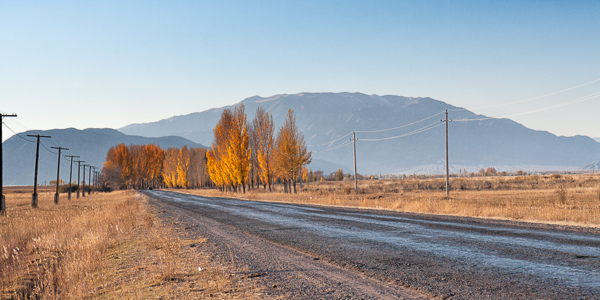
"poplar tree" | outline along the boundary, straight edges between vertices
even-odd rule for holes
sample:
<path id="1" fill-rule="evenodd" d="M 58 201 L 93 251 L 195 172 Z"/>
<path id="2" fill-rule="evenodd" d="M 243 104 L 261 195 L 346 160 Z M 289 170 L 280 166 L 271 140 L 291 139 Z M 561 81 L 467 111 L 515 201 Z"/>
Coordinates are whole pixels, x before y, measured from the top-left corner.
<path id="1" fill-rule="evenodd" d="M 268 186 L 269 191 L 272 191 L 273 164 L 274 138 L 275 126 L 273 121 L 272 114 L 264 110 L 264 108 L 259 106 L 257 109 L 253 123 L 253 127 L 255 135 L 255 142 L 256 146 L 255 150 L 259 168 L 259 176 L 265 188 Z"/>
<path id="2" fill-rule="evenodd" d="M 278 132 L 275 144 L 276 154 L 276 165 L 277 171 L 284 182 L 284 189 L 291 193 L 291 189 L 293 185 L 293 192 L 297 194 L 296 186 L 296 182 L 302 166 L 310 164 L 311 160 L 311 152 L 307 151 L 303 134 L 299 132 L 296 122 L 295 116 L 292 109 L 289 109 L 284 123 Z"/>
<path id="3" fill-rule="evenodd" d="M 234 107 L 233 117 L 229 133 L 229 145 L 227 149 L 227 156 L 223 159 L 226 163 L 228 171 L 235 186 L 240 186 L 245 194 L 248 177 L 250 169 L 250 164 L 251 150 L 249 146 L 249 140 L 247 120 L 244 103 L 242 103 Z"/>

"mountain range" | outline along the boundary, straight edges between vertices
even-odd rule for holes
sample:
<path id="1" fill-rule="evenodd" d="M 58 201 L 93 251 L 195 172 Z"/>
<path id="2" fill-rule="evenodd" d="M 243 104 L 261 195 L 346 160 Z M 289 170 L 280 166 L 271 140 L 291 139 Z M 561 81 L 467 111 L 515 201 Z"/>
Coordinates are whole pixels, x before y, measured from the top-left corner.
<path id="1" fill-rule="evenodd" d="M 445 124 L 441 122 L 447 109 L 452 120 L 449 124 L 449 159 L 453 172 L 463 168 L 470 172 L 490 166 L 506 171 L 527 170 L 531 171 L 564 170 L 575 170 L 600 159 L 600 143 L 589 137 L 583 136 L 566 137 L 554 135 L 545 131 L 536 131 L 508 119 L 494 119 L 430 98 L 369 95 L 358 93 L 303 93 L 277 95 L 265 98 L 256 96 L 243 100 L 249 121 L 253 118 L 257 107 L 262 106 L 271 113 L 277 127 L 282 124 L 288 109 L 293 109 L 296 115 L 298 127 L 303 134 L 317 164 L 308 167 L 318 170 L 318 162 L 329 162 L 342 167 L 347 174 L 353 165 L 352 131 L 356 131 L 356 151 L 358 172 L 362 174 L 385 174 L 442 173 L 444 169 L 445 153 Z M 122 133 L 145 136 L 177 135 L 208 146 L 213 140 L 213 129 L 224 109 L 234 106 L 226 106 L 149 123 L 129 125 L 119 129 Z"/>
<path id="2" fill-rule="evenodd" d="M 70 149 L 61 151 L 63 155 L 77 155 L 81 157 L 73 160 L 84 160 L 88 164 L 101 168 L 110 147 L 123 143 L 127 145 L 132 144 L 156 144 L 163 148 L 172 147 L 182 147 L 186 145 L 190 147 L 200 147 L 201 145 L 180 137 L 172 136 L 153 138 L 127 135 L 113 129 L 90 129 L 80 130 L 72 128 L 43 131 L 39 130 L 23 132 L 8 139 L 3 143 L 4 173 L 3 181 L 5 185 L 33 185 L 34 179 L 36 144 L 35 138 L 26 136 L 30 134 L 50 135 L 52 138 L 42 138 L 40 147 L 38 173 L 38 184 L 48 183 L 52 180 L 56 180 L 57 163 L 58 161 L 57 150 L 50 147 L 64 147 Z M 70 162 L 65 157 L 61 157 L 60 178 L 68 183 Z M 77 181 L 77 168 L 74 162 L 73 177 Z M 86 178 L 90 172 L 86 170 Z"/>
<path id="3" fill-rule="evenodd" d="M 353 173 L 353 157 L 352 132 L 356 137 L 356 155 L 358 174 L 412 174 L 443 173 L 445 166 L 445 124 L 441 122 L 447 109 L 449 116 L 449 158 L 451 171 L 466 170 L 470 172 L 491 166 L 500 171 L 565 171 L 598 168 L 590 162 L 600 161 L 600 143 L 586 136 L 567 137 L 554 135 L 545 131 L 535 131 L 508 119 L 494 119 L 430 98 L 368 95 L 359 93 L 303 93 L 278 95 L 267 98 L 256 96 L 243 100 L 250 124 L 257 108 L 261 106 L 271 113 L 277 128 L 282 124 L 289 108 L 295 112 L 298 128 L 304 135 L 307 146 L 314 158 L 309 168 L 330 173 L 342 168 L 345 173 Z M 27 134 L 51 135 L 51 139 L 42 139 L 43 145 L 40 150 L 39 184 L 55 180 L 57 155 L 51 145 L 71 148 L 65 154 L 79 155 L 88 163 L 101 167 L 109 148 L 118 144 L 156 144 L 162 147 L 208 147 L 213 141 L 213 129 L 225 108 L 233 109 L 233 105 L 142 124 L 132 124 L 119 129 L 59 129 L 44 131 L 29 131 L 13 136 L 4 142 L 4 185 L 32 185 L 35 157 L 35 144 Z M 61 179 L 67 181 L 69 164 L 61 159 Z"/>

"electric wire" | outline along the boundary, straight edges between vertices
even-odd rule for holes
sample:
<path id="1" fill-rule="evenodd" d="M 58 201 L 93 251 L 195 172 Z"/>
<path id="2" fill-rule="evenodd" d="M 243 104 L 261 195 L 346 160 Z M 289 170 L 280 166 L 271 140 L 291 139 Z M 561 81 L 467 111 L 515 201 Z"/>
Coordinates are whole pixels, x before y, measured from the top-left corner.
<path id="1" fill-rule="evenodd" d="M 13 132 L 13 134 L 26 141 L 30 142 L 35 143 L 35 141 L 30 140 L 23 137 L 19 134 L 17 133 L 5 123 L 3 121 L 2 124 L 6 127 L 12 132 Z"/>
<path id="2" fill-rule="evenodd" d="M 340 140 L 353 133 L 351 132 L 347 134 L 327 143 L 318 144 L 314 145 L 307 145 L 307 147 L 313 147 L 317 146 L 330 145 L 335 142 Z"/>
<path id="3" fill-rule="evenodd" d="M 440 126 L 445 124 L 436 122 L 411 132 L 396 136 L 383 138 L 373 139 L 359 139 L 360 141 L 364 141 L 368 142 L 377 141 L 387 140 L 405 137 L 424 132 Z"/>
<path id="4" fill-rule="evenodd" d="M 351 139 L 350 141 L 347 141 L 339 145 L 329 149 L 320 151 L 311 151 L 314 153 L 319 153 L 328 152 L 334 150 L 339 149 L 352 143 Z"/>
<path id="5" fill-rule="evenodd" d="M 356 131 L 354 132 L 361 133 L 369 133 L 382 132 L 397 129 L 405 127 L 416 124 L 434 117 L 439 115 L 445 113 L 445 110 L 438 113 L 415 122 L 411 123 L 396 127 L 385 129 L 380 130 L 364 131 Z"/>
<path id="6" fill-rule="evenodd" d="M 397 129 L 402 128 L 416 124 L 432 118 L 439 115 L 444 113 L 446 111 L 442 111 L 440 112 L 435 114 L 417 121 L 399 126 L 385 129 L 378 130 L 364 131 L 353 131 L 356 133 L 370 133 L 383 132 Z M 322 145 L 330 145 L 335 142 L 340 140 L 345 137 L 346 137 L 353 133 L 351 132 L 347 134 L 330 142 L 321 144 L 313 145 L 306 145 L 312 147 Z M 348 144 L 350 144 L 346 142 L 342 144 L 331 148 L 326 150 L 318 151 L 312 151 L 315 152 L 327 152 L 333 150 L 338 149 Z M 370 140 L 367 141 L 370 141 L 381 140 L 379 139 L 374 139 Z M 390 138 L 384 138 L 387 139 L 392 139 Z M 398 138 L 396 137 L 391 137 L 394 138 Z M 363 140 L 366 141 L 368 140 Z"/>
<path id="7" fill-rule="evenodd" d="M 472 111 L 474 110 L 478 110 L 492 108 L 515 104 L 526 102 L 551 96 L 565 92 L 571 90 L 591 84 L 600 81 L 600 79 L 597 79 L 592 81 L 572 87 L 558 91 L 547 94 L 540 96 L 512 102 L 508 103 L 499 104 L 483 107 L 474 108 L 470 109 L 468 109 Z M 449 111 L 456 111 L 467 110 L 466 108 L 462 108 L 458 109 L 449 109 Z"/>
<path id="8" fill-rule="evenodd" d="M 575 99 L 545 107 L 525 112 L 511 114 L 499 117 L 489 117 L 473 119 L 458 119 L 453 121 L 459 122 L 478 121 L 494 119 L 501 119 L 516 116 L 524 115 L 548 110 L 566 106 L 574 104 L 592 99 L 600 97 L 600 91 L 592 94 Z"/>
<path id="9" fill-rule="evenodd" d="M 53 154 L 59 155 L 58 154 L 58 153 L 53 151 L 46 147 L 42 141 L 40 141 L 40 145 L 41 143 L 43 147 L 49 152 Z"/>

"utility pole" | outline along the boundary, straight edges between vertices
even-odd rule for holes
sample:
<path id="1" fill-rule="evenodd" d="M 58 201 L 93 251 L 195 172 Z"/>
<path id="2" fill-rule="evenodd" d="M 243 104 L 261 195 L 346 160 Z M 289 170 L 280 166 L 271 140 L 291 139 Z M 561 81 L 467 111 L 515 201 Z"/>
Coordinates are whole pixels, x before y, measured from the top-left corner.
<path id="1" fill-rule="evenodd" d="M 97 192 L 98 190 L 98 171 L 95 170 L 97 169 L 95 166 L 94 171 L 94 191 Z"/>
<path id="2" fill-rule="evenodd" d="M 54 149 L 58 149 L 58 157 L 57 174 L 56 187 L 56 191 L 54 199 L 55 204 L 58 204 L 59 200 L 59 178 L 60 166 L 61 150 L 69 150 L 69 148 L 57 147 L 50 147 Z"/>
<path id="3" fill-rule="evenodd" d="M 4 117 L 17 117 L 17 115 L 15 114 L 4 114 L 0 113 L 0 166 L 0 214 L 5 214 L 6 210 L 5 198 L 3 194 L 3 158 L 2 152 L 3 154 L 2 145 L 2 126 Z"/>
<path id="4" fill-rule="evenodd" d="M 94 167 L 94 174 L 93 187 L 93 191 L 94 189 L 97 193 L 97 174 L 96 167 Z"/>
<path id="5" fill-rule="evenodd" d="M 354 160 L 354 173 L 355 185 L 355 189 L 356 193 L 358 191 L 357 186 L 357 173 L 356 156 L 356 140 L 355 133 L 353 130 L 353 137 L 351 140 L 353 141 L 354 155 L 353 154 Z"/>
<path id="6" fill-rule="evenodd" d="M 92 176 L 91 178 L 92 172 L 92 168 L 96 168 L 90 165 L 89 168 L 89 174 L 88 179 L 91 183 L 92 181 Z M 90 184 L 88 181 L 88 186 L 90 189 L 89 193 L 87 194 L 90 195 L 92 194 L 92 189 Z"/>
<path id="7" fill-rule="evenodd" d="M 90 190 L 89 194 L 93 194 L 93 191 L 95 187 L 95 172 L 96 171 L 92 172 L 91 173 L 90 176 L 92 176 L 91 174 L 93 174 L 94 176 L 90 178 L 91 185 L 90 186 Z M 95 170 L 95 166 L 93 166 L 89 168 L 94 168 Z M 91 169 L 90 171 L 92 171 Z"/>
<path id="8" fill-rule="evenodd" d="M 70 169 L 69 186 L 68 195 L 68 199 L 71 200 L 71 193 L 72 175 L 72 171 L 73 159 L 74 157 L 78 157 L 80 156 L 68 155 L 66 156 L 69 157 L 70 157 L 70 161 L 71 161 L 70 165 Z"/>
<path id="9" fill-rule="evenodd" d="M 103 175 L 101 171 L 98 171 L 98 187 L 101 192 L 103 188 Z"/>
<path id="10" fill-rule="evenodd" d="M 78 161 L 74 161 L 78 163 L 78 173 L 77 190 L 77 196 L 75 197 L 79 198 L 80 196 L 80 189 L 81 191 L 80 184 L 80 175 L 81 163 L 86 161 L 81 161 L 82 160 Z"/>
<path id="11" fill-rule="evenodd" d="M 37 182 L 38 168 L 39 154 L 39 150 L 40 138 L 51 138 L 51 136 L 37 135 L 26 135 L 32 137 L 36 137 L 37 139 L 36 158 L 35 163 L 34 184 L 34 191 L 32 195 L 32 207 L 37 209 L 38 205 Z"/>
<path id="12" fill-rule="evenodd" d="M 82 197 L 85 197 L 85 176 L 86 166 L 91 166 L 88 164 L 89 165 L 84 164 L 83 167 L 83 179 L 81 183 L 82 185 Z"/>
<path id="13" fill-rule="evenodd" d="M 449 170 L 448 149 L 448 123 L 452 121 L 448 119 L 448 112 L 446 109 L 445 115 L 445 119 L 440 121 L 445 122 L 445 148 L 446 160 L 445 158 L 446 164 L 446 197 L 449 198 Z"/>

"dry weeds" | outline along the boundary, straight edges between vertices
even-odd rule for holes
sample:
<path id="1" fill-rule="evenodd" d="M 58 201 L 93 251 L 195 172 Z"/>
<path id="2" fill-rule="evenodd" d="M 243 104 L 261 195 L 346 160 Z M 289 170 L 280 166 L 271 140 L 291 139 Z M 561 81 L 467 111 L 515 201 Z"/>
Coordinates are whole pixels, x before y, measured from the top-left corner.
<path id="1" fill-rule="evenodd" d="M 231 299 L 250 299 L 261 298 L 260 289 L 255 286 L 253 282 L 242 277 L 236 269 L 231 266 L 219 265 L 209 260 L 208 254 L 201 251 L 202 246 L 207 240 L 187 233 L 184 226 L 180 228 L 179 224 L 166 223 L 158 217 L 151 207 L 144 205 L 146 199 L 142 199 L 144 210 L 138 226 L 131 237 L 109 248 L 106 253 L 104 265 L 92 275 L 94 298 L 107 299 L 146 299 L 150 298 L 171 299 L 198 299 L 202 298 Z"/>
<path id="2" fill-rule="evenodd" d="M 118 193 L 117 197 L 105 195 L 97 195 L 77 201 L 63 201 L 61 205 L 55 205 L 52 201 L 52 193 L 40 194 L 39 209 L 30 208 L 31 194 L 6 194 L 7 210 L 6 216 L 0 217 L 0 239 L 2 255 L 1 260 L 2 272 L 0 276 L 2 298 L 79 298 L 85 295 L 81 287 L 85 286 L 86 274 L 97 268 L 102 257 L 103 250 L 126 232 L 132 229 L 135 223 L 135 213 L 140 207 L 131 197 L 123 197 L 124 193 Z M 113 198 L 119 199 L 112 202 Z"/>
<path id="3" fill-rule="evenodd" d="M 207 196 L 240 198 L 244 199 L 296 203 L 385 209 L 410 212 L 502 219 L 599 227 L 600 223 L 600 174 L 566 175 L 546 175 L 494 177 L 451 178 L 451 198 L 446 200 L 444 178 L 428 179 L 369 180 L 359 181 L 358 192 L 354 192 L 354 181 L 334 182 L 316 182 L 302 185 L 298 194 L 284 194 L 281 186 L 276 186 L 273 193 L 266 192 L 262 188 L 249 191 L 245 194 L 237 193 L 224 193 L 217 190 L 176 190 L 178 191 Z"/>
<path id="4" fill-rule="evenodd" d="M 168 224 L 163 223 L 136 193 L 130 191 L 105 194 L 96 194 L 79 199 L 67 200 L 65 195 L 61 195 L 61 205 L 53 204 L 53 193 L 40 193 L 38 210 L 30 208 L 31 194 L 13 193 L 6 195 L 7 214 L 0 217 L 0 299 L 38 299 L 126 298 L 204 298 L 212 296 L 219 298 L 256 298 L 258 289 L 240 283 L 241 279 L 234 276 L 235 270 L 228 266 L 215 265 L 207 259 L 207 254 L 199 251 L 197 246 L 203 243 L 203 239 L 181 239 L 179 234 Z"/>

